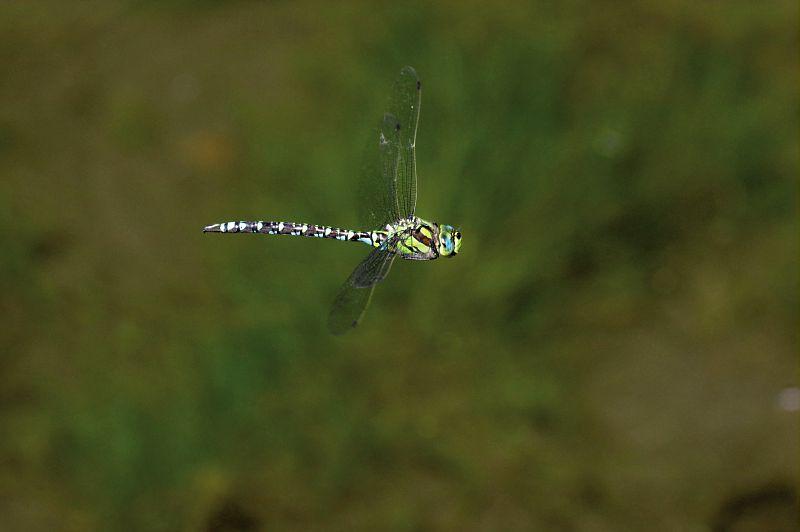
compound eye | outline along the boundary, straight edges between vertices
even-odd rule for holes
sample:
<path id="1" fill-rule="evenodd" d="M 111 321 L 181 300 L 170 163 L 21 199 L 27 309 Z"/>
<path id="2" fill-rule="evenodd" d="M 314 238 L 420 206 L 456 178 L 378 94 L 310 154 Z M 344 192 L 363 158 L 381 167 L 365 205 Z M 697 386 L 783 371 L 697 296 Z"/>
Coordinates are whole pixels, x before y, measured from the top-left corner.
<path id="1" fill-rule="evenodd" d="M 455 238 L 459 239 L 461 238 L 461 234 L 458 230 L 456 233 L 455 231 Z"/>

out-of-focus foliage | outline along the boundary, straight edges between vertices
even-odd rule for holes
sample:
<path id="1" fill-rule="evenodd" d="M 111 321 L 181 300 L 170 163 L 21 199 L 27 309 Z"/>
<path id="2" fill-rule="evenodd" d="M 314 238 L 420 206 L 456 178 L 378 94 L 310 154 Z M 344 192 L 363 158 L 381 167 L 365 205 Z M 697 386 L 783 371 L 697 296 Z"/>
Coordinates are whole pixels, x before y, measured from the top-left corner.
<path id="1" fill-rule="evenodd" d="M 11 2 L 0 4 L 0 311 L 0 527 L 4 530 L 398 529 L 479 530 L 688 530 L 737 525 L 779 530 L 795 525 L 798 421 L 780 390 L 797 385 L 798 8 L 796 2 L 457 2 L 388 4 L 323 2 Z M 357 171 L 366 133 L 377 121 L 396 73 L 405 64 L 415 65 L 425 84 L 418 145 L 419 215 L 462 227 L 463 251 L 454 261 L 399 264 L 379 289 L 361 328 L 341 340 L 325 333 L 325 315 L 336 289 L 366 250 L 358 246 L 317 240 L 200 234 L 202 225 L 228 219 L 292 219 L 345 226 L 355 224 Z"/>

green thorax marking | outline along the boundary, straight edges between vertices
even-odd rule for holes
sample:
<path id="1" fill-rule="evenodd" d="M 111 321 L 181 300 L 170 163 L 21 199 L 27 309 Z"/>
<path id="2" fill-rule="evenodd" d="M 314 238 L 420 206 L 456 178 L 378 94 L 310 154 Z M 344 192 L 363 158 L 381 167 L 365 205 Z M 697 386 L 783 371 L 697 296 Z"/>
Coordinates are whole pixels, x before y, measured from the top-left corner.
<path id="1" fill-rule="evenodd" d="M 385 239 L 391 241 L 390 250 L 402 258 L 416 260 L 430 260 L 438 258 L 437 242 L 439 230 L 437 224 L 415 217 L 410 219 L 403 219 L 394 224 L 387 225 L 386 230 L 377 233 L 386 235 Z"/>

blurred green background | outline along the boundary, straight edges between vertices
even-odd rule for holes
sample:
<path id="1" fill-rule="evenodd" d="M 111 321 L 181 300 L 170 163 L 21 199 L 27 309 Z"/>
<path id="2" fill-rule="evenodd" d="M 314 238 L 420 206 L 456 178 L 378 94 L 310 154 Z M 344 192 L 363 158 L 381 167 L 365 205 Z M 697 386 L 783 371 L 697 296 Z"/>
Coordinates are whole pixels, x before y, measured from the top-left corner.
<path id="1" fill-rule="evenodd" d="M 504 2 L 375 3 L 204 1 L 71 2 L 19 0 L 0 4 L 0 310 L 0 530 L 792 530 L 797 526 L 798 386 L 798 4 L 793 1 Z M 340 339 L 328 335 L 324 320 L 337 289 L 366 251 L 361 246 L 306 239 L 202 235 L 203 225 L 229 219 L 278 219 L 351 226 L 358 220 L 357 175 L 367 133 L 381 115 L 393 81 L 404 64 L 415 66 L 424 82 L 418 143 L 419 215 L 462 227 L 463 251 L 455 261 L 396 264 L 358 330 Z"/>

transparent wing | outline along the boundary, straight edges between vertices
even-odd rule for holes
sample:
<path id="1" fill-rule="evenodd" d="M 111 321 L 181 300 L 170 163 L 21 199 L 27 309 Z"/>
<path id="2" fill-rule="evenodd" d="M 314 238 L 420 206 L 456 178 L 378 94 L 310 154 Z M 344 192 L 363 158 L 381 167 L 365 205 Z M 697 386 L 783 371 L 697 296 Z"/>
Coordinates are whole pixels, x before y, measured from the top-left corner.
<path id="1" fill-rule="evenodd" d="M 387 109 L 378 128 L 371 137 L 365 164 L 362 170 L 360 201 L 364 209 L 361 222 L 372 228 L 377 228 L 404 218 L 413 216 L 415 212 L 417 191 L 416 180 L 415 146 L 421 98 L 421 85 L 415 70 L 407 65 L 401 71 L 394 85 Z"/>
<path id="2" fill-rule="evenodd" d="M 387 109 L 377 129 L 371 136 L 361 174 L 359 200 L 361 207 L 361 221 L 365 227 L 379 228 L 404 218 L 412 217 L 415 213 L 417 189 L 416 180 L 415 146 L 421 98 L 421 83 L 413 67 L 405 66 L 394 85 Z M 356 268 L 339 291 L 328 318 L 329 330 L 335 334 L 342 334 L 358 324 L 368 306 L 375 285 L 386 277 L 396 256 L 393 252 L 399 236 L 395 237 L 370 253 Z"/>
<path id="3" fill-rule="evenodd" d="M 390 102 L 389 113 L 398 119 L 395 128 L 396 134 L 393 140 L 397 143 L 398 152 L 395 187 L 400 217 L 411 217 L 415 213 L 417 189 L 416 182 L 415 146 L 421 99 L 421 83 L 415 70 L 409 66 L 405 66 L 401 71 L 400 75 L 395 83 Z"/>
<path id="4" fill-rule="evenodd" d="M 360 210 L 360 224 L 366 229 L 378 229 L 395 222 L 401 218 L 398 207 L 395 176 L 397 171 L 398 151 L 396 141 L 390 142 L 390 138 L 396 135 L 394 128 L 397 121 L 391 116 L 385 116 L 377 129 L 372 132 L 364 154 L 360 180 L 358 198 Z"/>
<path id="5" fill-rule="evenodd" d="M 358 325 L 369 303 L 376 284 L 385 278 L 389 271 L 396 255 L 388 251 L 388 246 L 385 244 L 379 248 L 374 249 L 355 269 L 341 288 L 335 299 L 328 318 L 328 327 L 332 334 L 343 334 Z"/>

